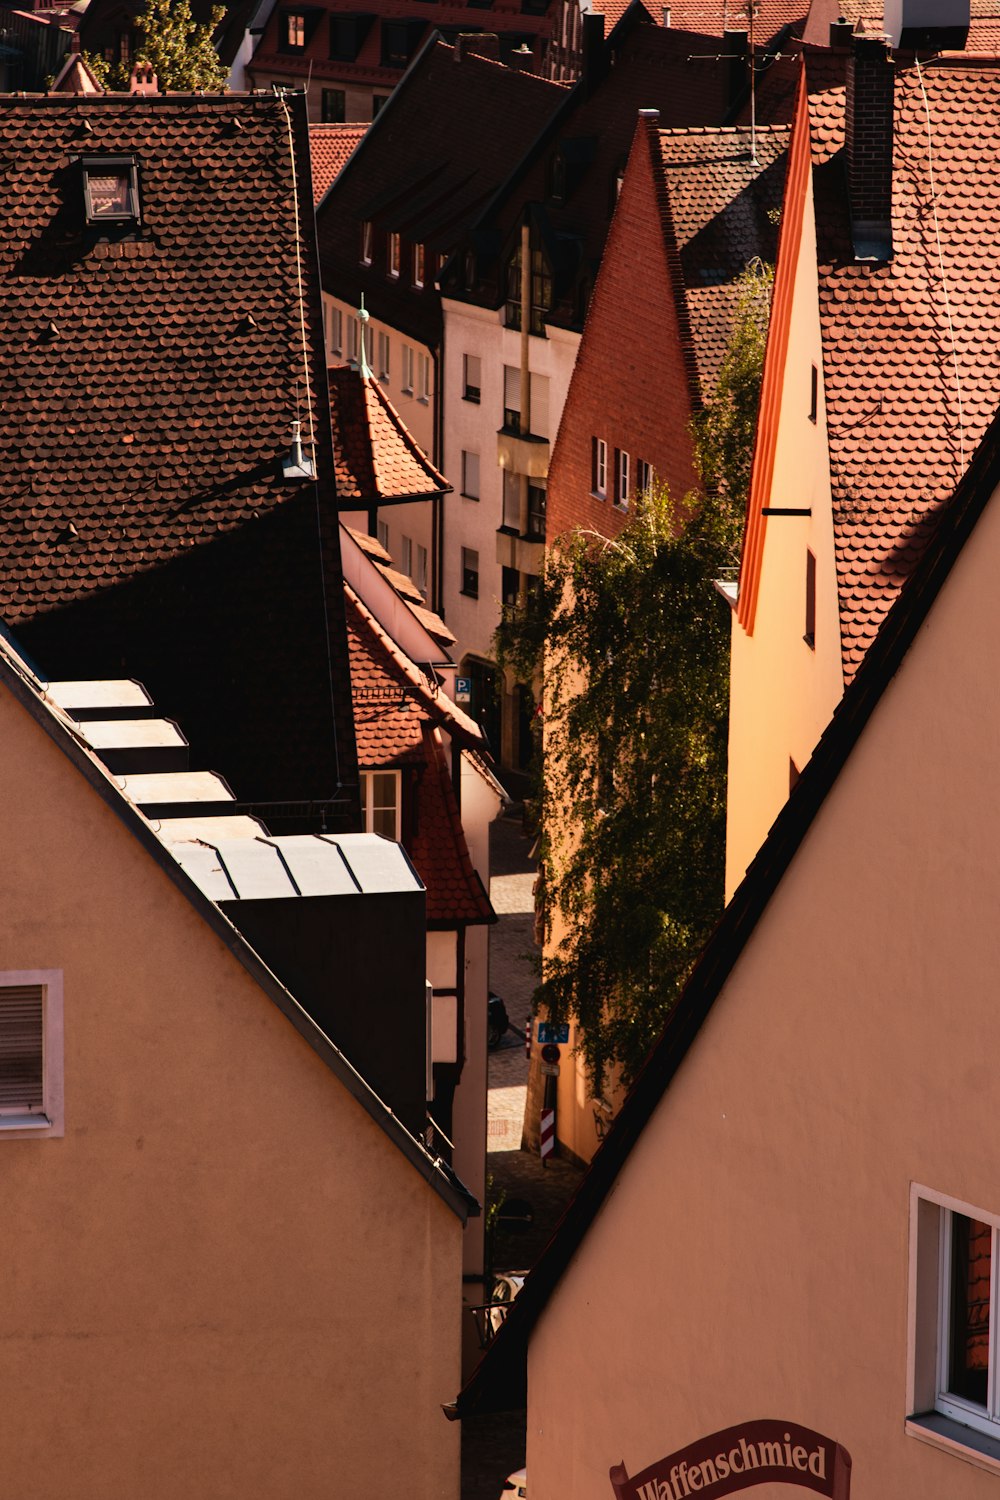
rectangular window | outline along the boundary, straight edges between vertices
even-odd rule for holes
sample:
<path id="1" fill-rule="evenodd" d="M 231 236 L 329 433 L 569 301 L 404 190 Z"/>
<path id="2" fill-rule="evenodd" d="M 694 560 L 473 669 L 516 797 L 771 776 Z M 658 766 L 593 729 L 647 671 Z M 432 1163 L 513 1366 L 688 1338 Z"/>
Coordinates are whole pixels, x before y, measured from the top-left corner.
<path id="1" fill-rule="evenodd" d="M 508 607 L 516 607 L 518 603 L 520 583 L 519 571 L 505 566 L 502 569 L 502 603 Z"/>
<path id="2" fill-rule="evenodd" d="M 464 355 L 463 360 L 463 399 L 479 404 L 481 397 L 481 360 L 479 356 Z"/>
<path id="3" fill-rule="evenodd" d="M 357 362 L 359 349 L 358 325 L 357 318 L 349 317 L 347 321 L 347 357 L 350 362 Z"/>
<path id="4" fill-rule="evenodd" d="M 321 93 L 321 119 L 323 123 L 344 123 L 346 119 L 346 94 L 344 90 L 324 88 Z"/>
<path id="5" fill-rule="evenodd" d="M 360 257 L 362 265 L 371 265 L 373 256 L 373 226 L 371 221 L 363 221 L 361 225 L 361 252 Z"/>
<path id="6" fill-rule="evenodd" d="M 139 220 L 138 181 L 136 163 L 134 157 L 120 157 L 106 156 L 83 158 L 81 165 L 82 169 L 86 219 L 88 224 L 123 223 Z"/>
<path id="7" fill-rule="evenodd" d="M 421 594 L 426 600 L 428 589 L 428 549 L 424 546 L 417 544 L 417 561 L 416 574 L 413 580 Z"/>
<path id="8" fill-rule="evenodd" d="M 504 405 L 503 428 L 511 433 L 518 435 L 521 431 L 521 368 L 504 365 Z"/>
<path id="9" fill-rule="evenodd" d="M 422 353 L 418 357 L 418 381 L 417 394 L 420 401 L 427 403 L 430 399 L 430 356 Z"/>
<path id="10" fill-rule="evenodd" d="M 521 481 L 520 475 L 504 468 L 502 484 L 503 509 L 502 514 L 502 525 L 504 529 L 520 533 Z"/>
<path id="11" fill-rule="evenodd" d="M 615 471 L 614 504 L 622 509 L 627 509 L 630 492 L 630 455 L 624 450 L 615 449 Z"/>
<path id="12" fill-rule="evenodd" d="M 592 441 L 592 493 L 600 499 L 606 498 L 607 490 L 607 446 L 605 440 L 594 437 Z"/>
<path id="13" fill-rule="evenodd" d="M 809 420 L 816 423 L 818 414 L 818 370 L 816 365 L 812 363 L 810 378 L 810 401 Z"/>
<path id="14" fill-rule="evenodd" d="M 390 377 L 390 339 L 388 333 L 378 332 L 378 363 L 379 379 L 387 382 Z"/>
<path id="15" fill-rule="evenodd" d="M 407 394 L 413 394 L 414 368 L 414 352 L 411 346 L 404 343 L 401 347 L 401 355 L 402 367 L 401 372 L 402 390 Z"/>
<path id="16" fill-rule="evenodd" d="M 644 460 L 638 459 L 636 466 L 636 490 L 641 493 L 648 493 L 651 487 L 652 479 L 652 472 L 650 464 Z"/>
<path id="17" fill-rule="evenodd" d="M 400 265 L 401 242 L 399 233 L 389 233 L 387 245 L 387 274 L 394 278 L 399 277 Z"/>
<path id="18" fill-rule="evenodd" d="M 343 348 L 343 311 L 339 308 L 333 305 L 330 310 L 330 342 L 331 352 L 336 355 L 342 354 Z"/>
<path id="19" fill-rule="evenodd" d="M 372 95 L 372 120 L 376 119 L 382 108 L 387 101 L 388 96 Z"/>
<path id="20" fill-rule="evenodd" d="M 804 640 L 811 649 L 815 649 L 816 601 L 816 559 L 811 550 L 807 550 L 806 563 L 805 598 L 805 627 Z"/>
<path id="21" fill-rule="evenodd" d="M 377 532 L 377 540 L 380 546 L 388 553 L 390 549 L 389 546 L 389 530 L 388 523 L 378 519 L 376 524 Z"/>
<path id="22" fill-rule="evenodd" d="M 61 970 L 0 972 L 0 1137 L 63 1136 L 63 1026 Z"/>
<path id="23" fill-rule="evenodd" d="M 400 840 L 400 773 L 396 771 L 361 771 L 360 777 L 363 817 L 365 831 L 396 841 Z"/>
<path id="24" fill-rule="evenodd" d="M 305 45 L 305 16 L 301 13 L 290 12 L 285 14 L 285 50 L 302 50 Z"/>
<path id="25" fill-rule="evenodd" d="M 468 498 L 479 500 L 480 496 L 480 458 L 478 453 L 462 451 L 462 494 Z"/>
<path id="26" fill-rule="evenodd" d="M 531 434 L 546 438 L 551 437 L 549 423 L 549 377 L 531 373 L 530 378 L 530 419 L 529 423 Z"/>
<path id="27" fill-rule="evenodd" d="M 976 1432 L 1000 1440 L 1000 1357 L 998 1315 L 1000 1280 L 1000 1217 L 915 1184 L 911 1191 L 909 1372 L 908 1411 L 912 1414 L 939 1413 L 934 1431 L 953 1444 L 976 1445 Z M 920 1415 L 909 1416 L 907 1426 L 922 1424 Z"/>
<path id="28" fill-rule="evenodd" d="M 531 540 L 545 540 L 546 488 L 544 484 L 538 484 L 528 483 L 528 494 L 527 537 Z"/>
<path id="29" fill-rule="evenodd" d="M 402 570 L 405 575 L 412 578 L 413 566 L 413 544 L 412 539 L 404 535 L 401 539 L 401 552 Z"/>
<path id="30" fill-rule="evenodd" d="M 412 278 L 414 287 L 423 288 L 425 281 L 425 248 L 423 244 L 416 244 L 413 248 L 413 265 Z"/>
<path id="31" fill-rule="evenodd" d="M 478 551 L 462 547 L 461 552 L 462 586 L 460 591 L 465 595 L 474 598 L 478 598 L 479 590 L 479 556 Z"/>

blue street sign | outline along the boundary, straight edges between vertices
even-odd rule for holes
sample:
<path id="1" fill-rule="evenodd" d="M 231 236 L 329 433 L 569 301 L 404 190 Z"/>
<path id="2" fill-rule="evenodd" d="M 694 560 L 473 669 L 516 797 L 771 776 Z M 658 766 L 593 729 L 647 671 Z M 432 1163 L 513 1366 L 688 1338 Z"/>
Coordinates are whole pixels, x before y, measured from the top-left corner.
<path id="1" fill-rule="evenodd" d="M 546 1022 L 539 1022 L 537 1026 L 539 1044 L 567 1044 L 569 1039 L 569 1024 L 554 1025 Z"/>
<path id="2" fill-rule="evenodd" d="M 468 677 L 458 677 L 456 680 L 456 702 L 467 702 L 471 700 L 472 680 Z"/>

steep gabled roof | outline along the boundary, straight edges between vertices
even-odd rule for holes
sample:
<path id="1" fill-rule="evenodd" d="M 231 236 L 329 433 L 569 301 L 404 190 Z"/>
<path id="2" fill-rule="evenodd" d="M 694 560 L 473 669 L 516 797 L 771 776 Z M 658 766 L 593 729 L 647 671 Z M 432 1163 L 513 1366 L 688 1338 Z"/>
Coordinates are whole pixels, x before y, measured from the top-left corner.
<path id="1" fill-rule="evenodd" d="M 701 1029 L 830 790 L 926 618 L 983 511 L 1000 484 L 1000 416 L 992 424 L 957 492 L 942 513 L 934 548 L 926 549 L 892 608 L 785 805 L 697 963 L 665 1027 L 554 1234 L 525 1283 L 496 1338 L 456 1402 L 445 1410 L 452 1417 L 525 1406 L 527 1347 L 531 1332 L 574 1254 L 612 1190 L 621 1169 L 696 1040 Z"/>
<path id="2" fill-rule="evenodd" d="M 347 162 L 351 154 L 363 137 L 369 126 L 365 123 L 349 123 L 329 124 L 310 124 L 309 131 L 314 203 L 318 204 Z"/>
<path id="3" fill-rule="evenodd" d="M 60 677 L 132 675 L 146 682 L 166 713 L 182 720 L 211 763 L 223 764 L 242 796 L 338 800 L 354 798 L 355 772 L 318 270 L 314 250 L 304 98 L 169 95 L 8 97 L 0 109 L 0 150 L 12 164 L 0 191 L 0 342 L 10 356 L 0 377 L 0 611 L 47 673 Z M 136 159 L 140 217 L 120 225 L 86 224 L 81 158 L 93 154 Z M 296 420 L 317 476 L 285 470 Z"/>
<path id="4" fill-rule="evenodd" d="M 411 578 L 394 570 L 392 557 L 375 538 L 342 524 L 343 528 L 407 606 L 428 634 L 443 651 L 449 652 L 458 640 L 441 618 L 427 607 L 423 595 Z"/>
<path id="5" fill-rule="evenodd" d="M 428 927 L 493 923 L 496 918 L 484 887 L 472 863 L 440 733 L 428 724 L 422 730 L 426 769 L 420 784 L 420 818 L 410 846 L 412 860 L 426 887 Z"/>
<path id="6" fill-rule="evenodd" d="M 416 58 L 320 206 L 316 217 L 325 288 L 357 307 L 363 292 L 373 314 L 428 346 L 437 344 L 441 327 L 440 300 L 433 287 L 433 264 L 429 264 L 422 293 L 410 287 L 408 276 L 389 283 L 380 264 L 367 269 L 359 264 L 360 224 L 369 219 L 379 229 L 401 233 L 408 241 L 424 243 L 433 254 L 450 252 L 474 218 L 511 171 L 542 126 L 567 95 L 562 86 L 453 47 L 436 39 Z"/>
<path id="7" fill-rule="evenodd" d="M 103 93 L 103 87 L 79 52 L 71 51 L 50 86 L 49 93 L 59 93 L 93 95 Z"/>
<path id="8" fill-rule="evenodd" d="M 329 371 L 338 501 L 341 510 L 350 510 L 431 497 L 451 492 L 452 486 L 427 459 L 375 378 L 347 365 Z"/>

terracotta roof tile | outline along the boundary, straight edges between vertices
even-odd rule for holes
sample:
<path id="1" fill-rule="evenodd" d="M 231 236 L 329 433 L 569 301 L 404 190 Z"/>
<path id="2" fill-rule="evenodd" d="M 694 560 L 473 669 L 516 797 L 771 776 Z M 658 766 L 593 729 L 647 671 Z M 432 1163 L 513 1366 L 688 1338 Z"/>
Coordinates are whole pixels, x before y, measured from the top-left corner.
<path id="1" fill-rule="evenodd" d="M 720 38 L 726 31 L 746 31 L 748 27 L 747 0 L 669 0 L 671 27 Z M 797 34 L 804 24 L 809 7 L 808 0 L 760 0 L 755 6 L 755 45 L 760 46 L 772 42 L 787 28 Z"/>
<path id="2" fill-rule="evenodd" d="M 339 506 L 342 510 L 450 493 L 452 487 L 427 459 L 375 379 L 343 365 L 329 370 L 331 404 Z"/>
<path id="3" fill-rule="evenodd" d="M 314 202 L 317 206 L 346 163 L 355 148 L 367 131 L 367 124 L 342 124 L 311 124 L 309 130 Z"/>
<path id="4" fill-rule="evenodd" d="M 10 167 L 0 184 L 0 344 L 10 355 L 0 375 L 0 612 L 51 675 L 135 675 L 217 763 L 226 764 L 241 797 L 331 796 L 354 770 L 336 526 L 325 519 L 335 506 L 320 296 L 311 236 L 307 131 L 302 97 L 58 95 L 0 101 L 0 156 Z M 81 176 L 68 157 L 90 152 L 134 154 L 138 163 L 142 221 L 120 236 L 86 227 Z M 315 439 L 317 485 L 283 476 L 295 417 Z M 306 240 L 301 262 L 302 306 L 296 235 Z"/>
<path id="5" fill-rule="evenodd" d="M 893 259 L 867 267 L 853 261 L 842 161 L 844 98 L 841 88 L 813 88 L 813 63 L 809 63 L 818 246 L 820 311 L 844 668 L 850 681 L 903 583 L 934 533 L 943 503 L 953 491 L 1000 402 L 1000 256 L 1000 208 L 996 170 L 1000 147 L 1000 62 L 965 55 L 924 63 L 921 77 L 912 61 L 897 54 L 892 218 Z M 934 195 L 928 149 L 928 125 L 933 149 Z"/>
<path id="6" fill-rule="evenodd" d="M 409 853 L 427 889 L 427 919 L 429 924 L 479 924 L 496 920 L 491 904 L 472 863 L 451 781 L 450 773 L 439 732 L 426 725 L 422 735 L 428 765 L 420 786 L 420 812 L 418 826 L 412 838 Z"/>

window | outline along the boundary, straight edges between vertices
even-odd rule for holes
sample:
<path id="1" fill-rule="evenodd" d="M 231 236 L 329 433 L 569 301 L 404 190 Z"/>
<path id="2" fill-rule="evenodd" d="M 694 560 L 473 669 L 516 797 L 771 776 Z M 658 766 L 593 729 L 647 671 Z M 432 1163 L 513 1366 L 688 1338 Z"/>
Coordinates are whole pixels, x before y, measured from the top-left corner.
<path id="1" fill-rule="evenodd" d="M 518 570 L 504 566 L 502 570 L 502 602 L 505 607 L 516 607 L 518 603 L 520 580 Z"/>
<path id="2" fill-rule="evenodd" d="M 305 46 L 305 15 L 297 12 L 287 12 L 284 16 L 284 45 L 282 50 L 302 50 Z"/>
<path id="3" fill-rule="evenodd" d="M 502 528 L 516 532 L 520 532 L 521 479 L 519 475 L 504 468 L 502 487 L 503 504 L 502 515 Z"/>
<path id="4" fill-rule="evenodd" d="M 504 404 L 503 427 L 509 432 L 516 434 L 521 433 L 521 368 L 504 365 Z"/>
<path id="5" fill-rule="evenodd" d="M 131 157 L 107 157 L 83 158 L 82 167 L 86 219 L 88 224 L 126 223 L 140 219 L 136 160 Z"/>
<path id="6" fill-rule="evenodd" d="M 528 483 L 528 491 L 527 537 L 532 540 L 545 540 L 546 487 L 542 484 Z"/>
<path id="7" fill-rule="evenodd" d="M 408 394 L 413 394 L 414 368 L 414 351 L 410 346 L 404 343 L 401 348 L 402 366 L 401 378 L 403 391 Z"/>
<path id="8" fill-rule="evenodd" d="M 346 94 L 344 90 L 324 88 L 321 92 L 321 119 L 323 123 L 343 123 L 346 119 Z"/>
<path id="9" fill-rule="evenodd" d="M 413 260 L 412 281 L 415 288 L 423 288 L 425 281 L 425 248 L 423 244 L 418 244 L 413 247 Z"/>
<path id="10" fill-rule="evenodd" d="M 463 399 L 476 403 L 480 403 L 481 395 L 481 360 L 479 356 L 463 355 Z"/>
<path id="11" fill-rule="evenodd" d="M 329 333 L 330 350 L 335 354 L 340 355 L 343 350 L 343 310 L 335 306 L 330 306 Z"/>
<path id="12" fill-rule="evenodd" d="M 627 509 L 630 490 L 630 456 L 626 451 L 615 449 L 615 471 L 614 504 L 622 509 Z"/>
<path id="13" fill-rule="evenodd" d="M 638 459 L 636 466 L 636 490 L 641 493 L 645 493 L 650 490 L 652 482 L 652 472 L 651 465 L 644 460 Z"/>
<path id="14" fill-rule="evenodd" d="M 602 499 L 606 498 L 607 488 L 607 446 L 604 440 L 594 437 L 592 441 L 592 493 L 597 497 Z"/>
<path id="15" fill-rule="evenodd" d="M 462 547 L 461 552 L 461 559 L 462 577 L 461 592 L 469 597 L 478 598 L 479 590 L 479 556 L 478 551 Z"/>
<path id="16" fill-rule="evenodd" d="M 0 972 L 0 1137 L 62 1136 L 64 1132 L 63 1109 L 63 1026 L 61 970 Z"/>
<path id="17" fill-rule="evenodd" d="M 401 552 L 402 570 L 405 575 L 412 578 L 413 564 L 413 540 L 405 535 L 401 537 Z"/>
<path id="18" fill-rule="evenodd" d="M 428 551 L 426 547 L 418 544 L 417 549 L 417 567 L 414 581 L 422 595 L 426 600 L 428 589 Z"/>
<path id="19" fill-rule="evenodd" d="M 361 225 L 361 253 L 360 257 L 362 265 L 371 265 L 373 256 L 373 226 L 371 221 L 363 221 Z"/>
<path id="20" fill-rule="evenodd" d="M 805 627 L 804 640 L 811 649 L 815 649 L 816 600 L 816 559 L 811 550 L 807 550 L 806 563 L 805 602 Z"/>
<path id="21" fill-rule="evenodd" d="M 387 382 L 390 377 L 390 339 L 388 333 L 378 332 L 378 363 L 379 379 Z"/>
<path id="22" fill-rule="evenodd" d="M 387 552 L 389 552 L 389 530 L 388 523 L 378 519 L 377 524 L 377 540 L 380 546 Z"/>
<path id="23" fill-rule="evenodd" d="M 330 43 L 329 54 L 331 60 L 346 61 L 354 61 L 370 28 L 373 19 L 370 15 L 356 14 L 330 14 Z"/>
<path id="24" fill-rule="evenodd" d="M 478 453 L 462 451 L 462 494 L 468 498 L 480 500 L 480 458 Z"/>
<path id="25" fill-rule="evenodd" d="M 809 418 L 814 424 L 817 420 L 818 412 L 818 370 L 816 364 L 811 364 L 810 387 L 810 403 Z"/>
<path id="26" fill-rule="evenodd" d="M 541 250 L 531 250 L 530 317 L 529 329 L 532 334 L 545 336 L 545 317 L 552 305 L 552 277 L 547 263 Z M 519 330 L 521 323 L 521 252 L 520 246 L 507 263 L 505 325 Z"/>
<path id="27" fill-rule="evenodd" d="M 358 358 L 359 344 L 358 326 L 357 318 L 349 317 L 347 323 L 347 357 L 349 362 L 356 363 Z"/>
<path id="28" fill-rule="evenodd" d="M 385 103 L 387 102 L 388 96 L 372 95 L 372 117 L 373 121 L 377 117 Z"/>
<path id="29" fill-rule="evenodd" d="M 908 1411 L 919 1415 L 909 1417 L 906 1430 L 921 1429 L 927 1413 L 939 1414 L 930 1431 L 975 1448 L 977 1432 L 1000 1439 L 1000 1344 L 997 1312 L 1000 1298 L 1000 1217 L 915 1184 L 911 1191 L 909 1372 Z M 931 1436 L 925 1428 L 919 1435 Z"/>
<path id="30" fill-rule="evenodd" d="M 395 278 L 399 276 L 400 268 L 400 256 L 401 242 L 399 233 L 389 233 L 387 245 L 387 275 Z"/>
<path id="31" fill-rule="evenodd" d="M 361 771 L 360 784 L 364 827 L 366 832 L 380 835 L 388 839 L 398 841 L 400 837 L 400 773 L 393 771 Z"/>
<path id="32" fill-rule="evenodd" d="M 421 353 L 418 357 L 418 381 L 417 394 L 420 401 L 426 403 L 430 401 L 430 358 L 428 354 Z"/>

